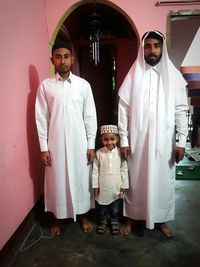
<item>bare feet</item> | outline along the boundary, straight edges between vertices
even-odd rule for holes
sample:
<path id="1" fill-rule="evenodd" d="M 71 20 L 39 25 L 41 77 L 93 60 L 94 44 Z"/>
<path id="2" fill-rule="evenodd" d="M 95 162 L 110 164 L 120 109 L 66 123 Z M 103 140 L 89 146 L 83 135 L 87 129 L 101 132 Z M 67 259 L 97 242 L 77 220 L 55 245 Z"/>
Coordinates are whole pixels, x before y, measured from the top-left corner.
<path id="1" fill-rule="evenodd" d="M 123 236 L 128 236 L 132 229 L 133 223 L 131 219 L 129 219 L 125 222 L 126 223 L 122 225 L 120 230 L 121 234 L 125 235 Z"/>
<path id="2" fill-rule="evenodd" d="M 87 233 L 92 231 L 93 229 L 93 223 L 84 216 L 81 216 L 81 225 L 83 229 L 84 232 Z"/>
<path id="3" fill-rule="evenodd" d="M 54 219 L 54 221 L 51 226 L 50 229 L 50 230 L 52 234 L 52 235 L 57 236 L 59 236 L 61 232 L 61 230 L 60 223 L 58 219 Z"/>
<path id="4" fill-rule="evenodd" d="M 170 238 L 174 237 L 174 233 L 173 233 L 172 229 L 169 228 L 166 223 L 158 223 L 157 226 L 158 224 L 158 228 L 166 237 Z"/>

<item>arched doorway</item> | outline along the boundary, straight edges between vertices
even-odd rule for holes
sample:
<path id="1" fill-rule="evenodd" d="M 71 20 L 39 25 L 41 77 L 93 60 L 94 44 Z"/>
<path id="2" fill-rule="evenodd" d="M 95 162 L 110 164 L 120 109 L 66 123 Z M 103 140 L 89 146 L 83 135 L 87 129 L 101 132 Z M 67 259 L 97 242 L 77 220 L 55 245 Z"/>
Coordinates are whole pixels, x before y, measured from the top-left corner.
<path id="1" fill-rule="evenodd" d="M 55 40 L 64 40 L 69 38 L 73 41 L 75 56 L 76 60 L 73 69 L 74 74 L 77 74 L 89 81 L 93 91 L 97 112 L 98 124 L 98 128 L 102 125 L 112 123 L 117 124 L 117 114 L 118 92 L 120 86 L 126 74 L 133 63 L 137 55 L 138 45 L 138 34 L 133 23 L 130 19 L 120 8 L 108 1 L 98 0 L 100 1 L 83 1 L 77 6 L 73 10 L 66 18 L 63 22 L 58 31 Z M 92 59 L 93 50 L 90 40 L 90 35 L 94 28 L 98 28 L 99 36 L 99 61 L 96 65 L 96 61 Z M 97 136 L 97 148 L 101 145 Z"/>

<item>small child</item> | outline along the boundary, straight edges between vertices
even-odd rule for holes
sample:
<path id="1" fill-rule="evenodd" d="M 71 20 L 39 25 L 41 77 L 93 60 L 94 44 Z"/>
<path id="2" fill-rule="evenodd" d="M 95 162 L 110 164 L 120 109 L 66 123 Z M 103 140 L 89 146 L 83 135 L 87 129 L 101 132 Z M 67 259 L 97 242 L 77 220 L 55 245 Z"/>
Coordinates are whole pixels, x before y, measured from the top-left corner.
<path id="1" fill-rule="evenodd" d="M 118 127 L 114 125 L 105 125 L 101 127 L 101 139 L 104 146 L 96 152 L 96 155 L 93 167 L 92 181 L 94 190 L 95 199 L 98 204 L 99 218 L 99 222 L 97 228 L 97 233 L 102 234 L 104 233 L 108 224 L 108 220 L 110 220 L 111 228 L 111 233 L 114 235 L 118 235 L 120 228 L 119 221 L 122 208 L 122 201 L 124 194 L 124 189 L 127 189 L 129 187 L 127 162 L 121 160 L 119 148 L 116 146 L 119 140 L 118 131 Z"/>

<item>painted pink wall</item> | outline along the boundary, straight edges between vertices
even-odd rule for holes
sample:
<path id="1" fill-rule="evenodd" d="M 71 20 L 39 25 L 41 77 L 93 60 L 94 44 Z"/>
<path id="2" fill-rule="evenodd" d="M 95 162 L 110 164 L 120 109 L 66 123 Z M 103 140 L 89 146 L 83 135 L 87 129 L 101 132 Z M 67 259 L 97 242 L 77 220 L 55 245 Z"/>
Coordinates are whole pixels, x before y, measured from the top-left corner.
<path id="1" fill-rule="evenodd" d="M 34 121 L 34 103 L 36 91 L 39 81 L 47 77 L 50 73 L 48 36 L 44 10 L 44 0 L 35 0 L 33 1 L 21 0 L 16 1 L 10 0 L 1 1 L 0 14 L 0 36 L 1 40 L 0 45 L 1 56 L 0 65 L 0 125 L 1 129 L 0 134 L 0 233 L 0 247 L 1 249 L 25 218 L 43 192 L 43 181 L 39 155 L 39 149 Z"/>

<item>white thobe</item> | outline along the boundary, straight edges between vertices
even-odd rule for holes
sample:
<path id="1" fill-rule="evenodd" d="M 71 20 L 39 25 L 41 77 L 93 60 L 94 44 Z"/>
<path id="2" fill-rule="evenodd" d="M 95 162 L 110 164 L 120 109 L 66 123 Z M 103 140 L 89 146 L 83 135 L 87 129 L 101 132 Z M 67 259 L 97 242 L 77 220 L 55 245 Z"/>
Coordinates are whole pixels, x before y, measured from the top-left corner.
<path id="1" fill-rule="evenodd" d="M 77 76 L 71 73 L 67 80 L 63 80 L 57 73 L 54 77 L 44 80 L 39 86 L 36 101 L 35 109 L 36 115 L 36 121 L 41 151 L 49 151 L 51 156 L 51 166 L 46 167 L 45 174 L 45 186 L 44 190 L 45 202 L 45 210 L 53 213 L 59 219 L 68 218 L 72 218 L 76 219 L 76 214 L 82 214 L 88 211 L 91 207 L 91 196 L 89 178 L 90 166 L 87 166 L 87 149 L 94 149 L 95 145 L 95 139 L 97 126 L 96 117 L 96 111 L 91 88 L 88 82 Z"/>
<path id="2" fill-rule="evenodd" d="M 99 188 L 100 192 L 95 198 L 98 203 L 102 205 L 108 205 L 120 197 L 120 188 L 126 189 L 129 187 L 128 172 L 127 162 L 121 160 L 120 153 L 119 149 L 116 146 L 113 150 L 108 150 L 105 146 L 96 152 L 96 156 L 93 165 L 93 169 L 92 180 L 93 188 Z"/>
<path id="3" fill-rule="evenodd" d="M 126 216 L 133 219 L 146 221 L 146 227 L 150 229 L 154 229 L 154 223 L 161 223 L 174 219 L 175 209 L 175 168 L 172 156 L 173 150 L 175 143 L 175 131 L 174 126 L 169 127 L 166 131 L 164 136 L 162 136 L 164 144 L 164 150 L 163 154 L 157 153 L 157 135 L 159 127 L 157 118 L 160 111 L 157 104 L 158 100 L 159 64 L 154 67 L 146 65 L 146 70 L 144 76 L 144 86 L 141 90 L 145 90 L 143 101 L 143 126 L 135 141 L 135 148 L 133 153 L 128 157 L 128 164 L 130 176 L 130 189 L 126 192 L 124 214 Z M 178 146 L 185 147 L 187 135 L 187 124 L 186 113 L 188 109 L 187 99 L 185 90 L 180 90 L 180 88 L 175 88 L 175 122 L 179 137 L 179 141 Z M 130 107 L 120 97 L 119 108 L 119 130 L 121 141 L 121 147 L 129 146 L 129 128 Z"/>

